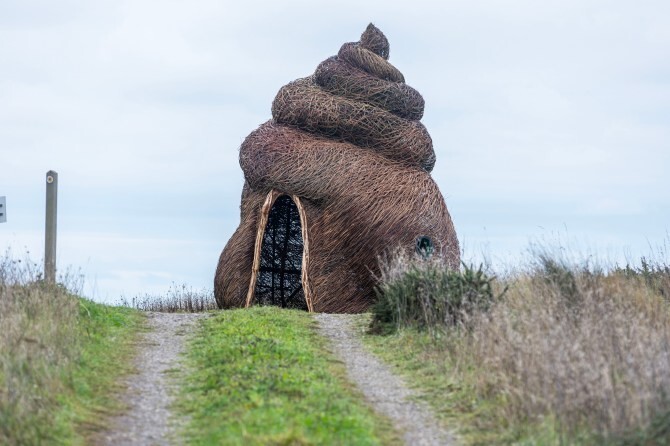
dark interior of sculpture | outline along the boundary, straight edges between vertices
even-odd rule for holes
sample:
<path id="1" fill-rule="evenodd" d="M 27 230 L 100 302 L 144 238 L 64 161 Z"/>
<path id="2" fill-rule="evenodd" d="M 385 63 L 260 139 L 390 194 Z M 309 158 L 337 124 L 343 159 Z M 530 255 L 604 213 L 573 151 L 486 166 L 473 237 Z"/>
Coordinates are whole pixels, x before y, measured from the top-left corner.
<path id="1" fill-rule="evenodd" d="M 255 291 L 255 302 L 260 305 L 274 305 L 286 308 L 307 309 L 306 303 L 302 286 L 302 269 L 303 243 L 300 219 L 298 210 L 292 199 L 286 195 L 281 195 L 275 202 L 270 212 L 267 225 L 264 232 L 260 258 L 260 266 Z"/>

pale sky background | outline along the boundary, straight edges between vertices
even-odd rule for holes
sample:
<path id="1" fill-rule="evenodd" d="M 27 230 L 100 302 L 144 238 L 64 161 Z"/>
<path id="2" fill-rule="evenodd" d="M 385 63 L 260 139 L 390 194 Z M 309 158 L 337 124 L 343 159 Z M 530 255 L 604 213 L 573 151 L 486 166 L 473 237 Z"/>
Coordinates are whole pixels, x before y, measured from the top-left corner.
<path id="1" fill-rule="evenodd" d="M 356 41 L 369 22 L 375 23 L 391 41 L 391 61 L 426 99 L 424 122 L 432 137 L 438 160 L 433 175 L 445 196 L 467 259 L 489 258 L 494 264 L 514 264 L 533 241 L 560 239 L 567 246 L 621 263 L 668 242 L 670 212 L 670 4 L 667 0 L 423 1 L 238 1 L 0 0 L 0 196 L 6 195 L 8 222 L 0 224 L 0 252 L 10 248 L 16 257 L 28 250 L 36 262 L 43 257 L 45 171 L 59 172 L 58 266 L 80 268 L 85 277 L 84 293 L 97 300 L 113 302 L 124 296 L 164 293 L 172 283 L 211 289 L 218 256 L 237 225 L 243 175 L 238 163 L 238 146 L 251 131 L 270 117 L 270 105 L 280 86 L 311 73 L 321 61 L 336 53 L 343 42 Z"/>

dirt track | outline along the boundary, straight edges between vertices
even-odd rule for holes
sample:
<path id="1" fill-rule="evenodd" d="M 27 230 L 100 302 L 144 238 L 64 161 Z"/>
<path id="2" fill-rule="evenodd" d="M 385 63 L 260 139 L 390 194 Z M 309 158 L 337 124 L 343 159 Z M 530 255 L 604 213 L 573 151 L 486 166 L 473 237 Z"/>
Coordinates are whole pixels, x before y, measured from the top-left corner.
<path id="1" fill-rule="evenodd" d="M 344 314 L 322 314 L 315 315 L 322 334 L 330 340 L 334 352 L 345 364 L 349 380 L 355 384 L 374 408 L 380 413 L 390 418 L 399 429 L 404 432 L 404 440 L 407 445 L 455 445 L 456 443 L 452 434 L 440 427 L 427 406 L 412 400 L 413 393 L 398 376 L 394 375 L 388 367 L 373 355 L 365 350 L 352 325 L 352 315 Z"/>
<path id="2" fill-rule="evenodd" d="M 123 383 L 127 388 L 123 400 L 128 404 L 128 410 L 111 421 L 109 430 L 101 435 L 96 443 L 107 445 L 159 445 L 178 444 L 174 437 L 179 422 L 171 418 L 169 407 L 172 401 L 174 385 L 167 372 L 179 367 L 179 357 L 184 348 L 185 336 L 195 328 L 198 319 L 208 315 L 203 313 L 166 313 L 148 312 L 147 316 L 150 330 L 141 338 L 138 352 L 134 362 L 138 373 L 127 376 Z"/>
<path id="3" fill-rule="evenodd" d="M 172 419 L 170 409 L 176 384 L 167 372 L 178 367 L 186 336 L 196 327 L 197 320 L 208 315 L 203 313 L 164 313 L 148 312 L 149 330 L 139 342 L 139 348 L 134 364 L 139 373 L 127 376 L 122 383 L 127 389 L 122 397 L 128 407 L 124 413 L 111 420 L 109 429 L 98 436 L 93 442 L 104 445 L 158 445 L 181 444 L 175 433 L 183 420 Z M 394 375 L 388 367 L 364 348 L 353 327 L 351 315 L 318 314 L 314 317 L 319 322 L 321 334 L 330 340 L 333 351 L 345 364 L 349 380 L 356 385 L 375 410 L 389 418 L 403 432 L 406 445 L 455 445 L 456 441 L 451 433 L 441 428 L 428 408 L 412 399 L 413 393 L 398 376 Z"/>

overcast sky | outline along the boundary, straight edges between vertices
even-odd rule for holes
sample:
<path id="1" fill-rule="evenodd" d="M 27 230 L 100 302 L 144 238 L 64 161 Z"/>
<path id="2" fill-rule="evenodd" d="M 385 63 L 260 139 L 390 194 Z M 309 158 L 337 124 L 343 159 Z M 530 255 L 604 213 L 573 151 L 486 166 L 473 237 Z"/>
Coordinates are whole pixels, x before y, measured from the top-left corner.
<path id="1" fill-rule="evenodd" d="M 433 175 L 441 188 L 468 260 L 486 257 L 500 264 L 516 262 L 533 240 L 561 241 L 574 249 L 621 262 L 668 242 L 670 213 L 670 4 L 667 0 L 453 1 L 234 1 L 2 0 L 0 4 L 0 196 L 6 196 L 8 221 L 0 225 L 0 249 L 41 260 L 43 253 L 45 171 L 59 172 L 58 267 L 82 268 L 86 295 L 102 301 L 166 291 L 172 283 L 211 289 L 218 256 L 238 223 L 242 173 L 238 163 L 238 146 L 251 131 L 270 117 L 271 102 L 281 85 L 310 73 L 345 42 L 356 41 L 370 21 L 379 27 L 391 42 L 390 60 L 426 99 L 424 123 L 432 136 L 438 160 Z"/>

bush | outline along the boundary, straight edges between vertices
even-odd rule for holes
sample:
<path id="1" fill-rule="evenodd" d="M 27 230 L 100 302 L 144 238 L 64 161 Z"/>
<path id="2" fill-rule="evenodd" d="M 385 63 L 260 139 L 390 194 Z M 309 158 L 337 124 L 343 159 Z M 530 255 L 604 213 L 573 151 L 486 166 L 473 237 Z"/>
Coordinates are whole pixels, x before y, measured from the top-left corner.
<path id="1" fill-rule="evenodd" d="M 492 285 L 493 278 L 484 273 L 481 266 L 477 268 L 463 264 L 463 271 L 453 271 L 439 258 L 424 259 L 398 252 L 393 258 L 381 262 L 381 276 L 376 290 L 377 301 L 373 308 L 372 330 L 376 332 L 387 332 L 406 327 L 414 327 L 420 329 L 426 329 L 433 332 L 465 324 L 474 313 L 488 310 L 494 300 Z"/>

